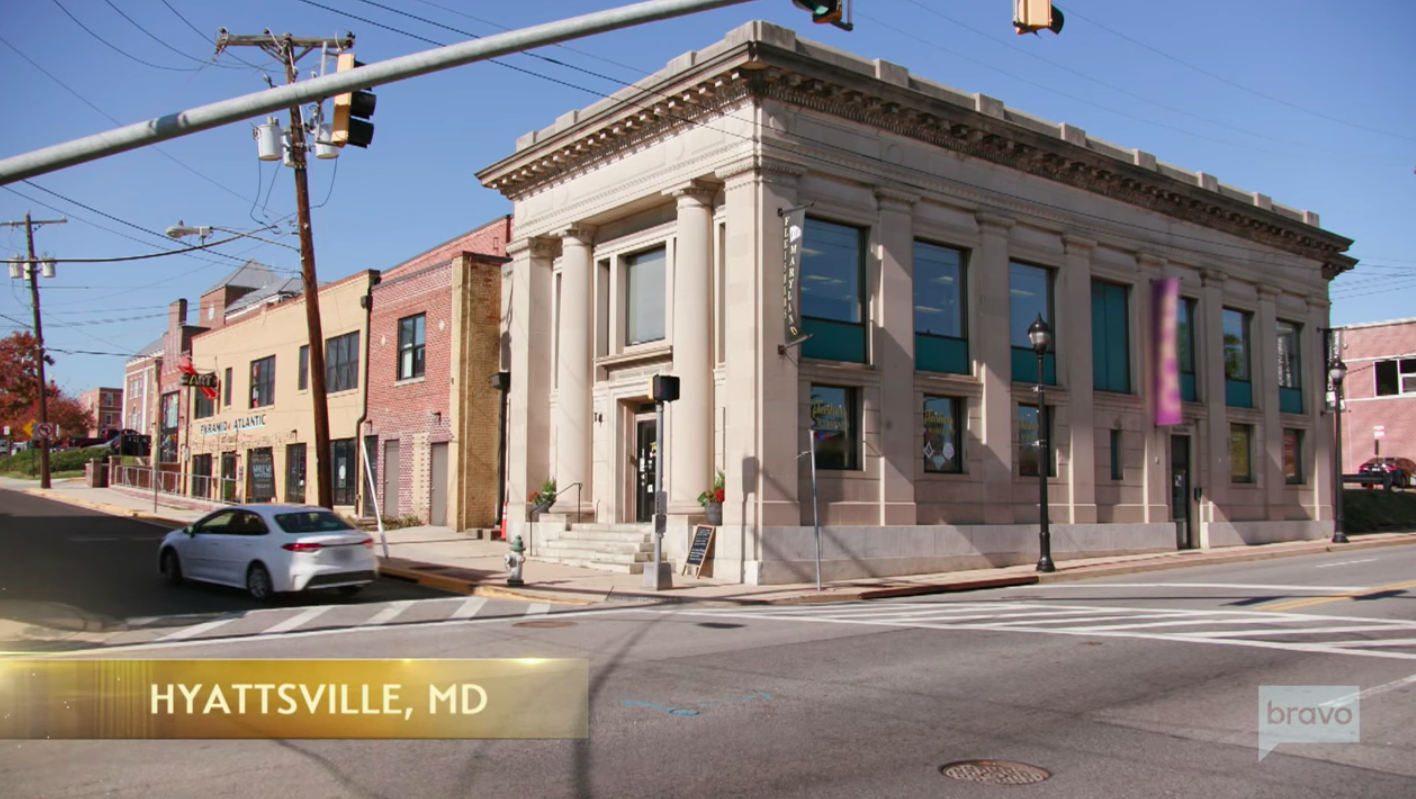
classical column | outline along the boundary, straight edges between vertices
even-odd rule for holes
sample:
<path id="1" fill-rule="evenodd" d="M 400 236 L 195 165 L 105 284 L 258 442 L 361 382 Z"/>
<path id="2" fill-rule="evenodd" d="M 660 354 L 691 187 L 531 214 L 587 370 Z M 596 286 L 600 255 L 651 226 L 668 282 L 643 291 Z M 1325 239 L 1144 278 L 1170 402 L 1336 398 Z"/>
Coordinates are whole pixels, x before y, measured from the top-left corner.
<path id="1" fill-rule="evenodd" d="M 1263 448 L 1255 447 L 1255 455 L 1258 461 L 1255 470 L 1256 479 L 1260 479 L 1268 517 L 1272 521 L 1282 521 L 1286 515 L 1283 508 L 1286 480 L 1283 470 L 1283 447 L 1278 367 L 1276 302 L 1281 290 L 1261 284 L 1258 289 L 1259 303 L 1256 324 L 1251 334 L 1253 338 L 1254 361 L 1251 365 L 1251 379 L 1256 384 L 1259 406 L 1263 412 L 1262 435 Z"/>
<path id="2" fill-rule="evenodd" d="M 1143 432 L 1142 491 L 1143 520 L 1148 523 L 1162 523 L 1172 519 L 1170 472 L 1170 427 L 1159 427 L 1155 424 L 1158 399 L 1155 388 L 1155 323 L 1153 319 L 1154 281 L 1179 274 L 1167 274 L 1167 258 L 1148 253 L 1139 253 L 1137 257 L 1139 278 L 1133 296 L 1128 323 L 1136 332 L 1133 340 L 1138 342 L 1132 353 L 1131 363 L 1141 365 L 1133 371 L 1133 389 L 1144 398 L 1142 405 L 1144 416 L 1141 427 Z M 1134 357 L 1136 349 L 1143 355 L 1139 361 Z"/>
<path id="3" fill-rule="evenodd" d="M 976 301 L 973 308 L 970 341 L 983 386 L 983 484 L 984 521 L 988 524 L 1011 524 L 1014 520 L 1013 430 L 1012 361 L 1010 330 L 1010 292 L 1008 232 L 1015 220 L 984 212 L 976 215 L 980 228 L 980 245 L 970 265 L 970 278 L 975 284 Z"/>
<path id="4" fill-rule="evenodd" d="M 1202 400 L 1206 407 L 1208 460 L 1201 462 L 1196 484 L 1203 487 L 1201 517 L 1203 522 L 1221 522 L 1228 521 L 1221 510 L 1227 503 L 1231 481 L 1230 460 L 1230 433 L 1226 400 L 1223 323 L 1225 273 L 1205 269 L 1202 273 L 1203 299 L 1198 310 L 1200 326 L 1196 336 L 1197 370 L 1202 373 Z M 1205 524 L 1202 528 L 1201 546 L 1209 546 L 1209 527 Z"/>
<path id="5" fill-rule="evenodd" d="M 1074 524 L 1097 522 L 1096 491 L 1096 446 L 1095 413 L 1093 408 L 1094 376 L 1091 271 L 1091 254 L 1096 245 L 1094 240 L 1072 234 L 1063 234 L 1066 255 L 1061 280 L 1065 297 L 1064 325 L 1059 325 L 1065 333 L 1065 384 L 1071 399 L 1068 407 L 1070 436 L 1068 464 L 1069 521 Z"/>
<path id="6" fill-rule="evenodd" d="M 717 186 L 698 180 L 664 193 L 677 199 L 677 218 L 673 286 L 673 374 L 680 379 L 680 399 L 669 408 L 669 515 L 686 516 L 703 513 L 697 502 L 698 495 L 711 487 L 713 480 L 713 350 L 711 337 L 713 200 L 717 193 Z"/>
<path id="7" fill-rule="evenodd" d="M 580 514 L 586 505 L 593 507 L 592 497 L 590 451 L 591 428 L 592 350 L 593 334 L 591 322 L 594 229 L 586 226 L 576 226 L 561 232 L 562 248 L 556 383 L 556 460 L 554 476 L 561 494 L 552 512 Z M 576 507 L 576 489 L 570 487 L 579 482 L 582 507 Z"/>
<path id="8" fill-rule="evenodd" d="M 1307 316 L 1300 349 L 1305 408 L 1310 424 L 1305 436 L 1306 458 L 1300 453 L 1307 485 L 1304 493 L 1314 520 L 1331 521 L 1334 517 L 1333 505 L 1334 499 L 1334 415 L 1324 411 L 1328 386 L 1328 353 L 1323 331 L 1329 327 L 1329 302 L 1324 295 L 1312 295 L 1307 298 Z"/>
<path id="9" fill-rule="evenodd" d="M 916 466 L 920 460 L 920 436 L 915 421 L 916 408 L 914 342 L 913 235 L 912 208 L 919 197 L 888 188 L 878 188 L 875 193 L 879 204 L 879 240 L 882 252 L 878 320 L 878 334 L 874 338 L 875 353 L 872 361 L 881 372 L 882 385 L 878 426 L 881 452 L 879 524 L 887 526 L 915 525 L 917 521 L 914 484 Z"/>
<path id="10" fill-rule="evenodd" d="M 502 308 L 504 364 L 511 374 L 511 388 L 508 394 L 507 473 L 507 521 L 513 524 L 527 521 L 526 498 L 549 477 L 551 358 L 553 350 L 553 329 L 550 313 L 552 294 L 552 263 L 557 243 L 553 238 L 537 237 L 517 240 L 507 244 L 506 252 L 513 260 L 503 274 Z M 467 379 L 484 379 L 470 375 Z"/>

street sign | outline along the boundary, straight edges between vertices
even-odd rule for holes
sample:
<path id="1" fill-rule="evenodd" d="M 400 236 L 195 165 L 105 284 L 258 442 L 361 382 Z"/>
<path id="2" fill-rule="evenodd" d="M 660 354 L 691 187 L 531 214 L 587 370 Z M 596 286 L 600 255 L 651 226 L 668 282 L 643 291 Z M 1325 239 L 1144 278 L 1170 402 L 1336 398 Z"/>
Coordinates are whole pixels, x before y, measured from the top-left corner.
<path id="1" fill-rule="evenodd" d="M 45 423 L 46 424 L 39 424 L 35 426 L 35 432 L 33 437 L 39 439 L 48 439 L 54 437 L 54 429 L 53 425 Z"/>
<path id="2" fill-rule="evenodd" d="M 1384 425 L 1378 425 L 1373 427 L 1373 432 L 1374 438 L 1381 439 L 1385 437 Z"/>
<path id="3" fill-rule="evenodd" d="M 26 436 L 33 438 L 34 436 L 33 428 L 37 423 L 34 419 L 28 422 L 21 428 Z"/>

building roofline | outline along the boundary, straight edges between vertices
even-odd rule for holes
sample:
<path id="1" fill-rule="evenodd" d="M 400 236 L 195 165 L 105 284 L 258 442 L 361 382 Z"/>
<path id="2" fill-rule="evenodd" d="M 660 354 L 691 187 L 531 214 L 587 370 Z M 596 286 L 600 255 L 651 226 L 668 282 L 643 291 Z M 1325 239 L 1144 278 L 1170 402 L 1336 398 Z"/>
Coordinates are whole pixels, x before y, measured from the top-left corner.
<path id="1" fill-rule="evenodd" d="M 1336 326 L 1332 329 L 1339 330 L 1348 330 L 1400 325 L 1405 324 L 1416 324 L 1416 317 L 1409 317 L 1404 318 L 1380 321 L 1357 323 L 1339 326 Z"/>

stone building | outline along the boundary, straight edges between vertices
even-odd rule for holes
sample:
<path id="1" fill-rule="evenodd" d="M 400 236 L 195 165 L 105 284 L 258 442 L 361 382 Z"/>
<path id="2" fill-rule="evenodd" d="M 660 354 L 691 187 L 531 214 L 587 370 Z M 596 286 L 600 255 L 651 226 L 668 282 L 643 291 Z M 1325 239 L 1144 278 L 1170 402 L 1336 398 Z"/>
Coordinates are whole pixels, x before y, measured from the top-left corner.
<path id="1" fill-rule="evenodd" d="M 1037 558 L 1038 470 L 1050 472 L 1055 558 L 1317 537 L 1331 533 L 1330 437 L 1323 418 L 1322 328 L 1328 327 L 1328 281 L 1354 265 L 1349 240 L 1319 228 L 1318 216 L 1092 137 L 1076 126 L 1037 119 L 988 96 L 960 92 L 885 61 L 867 59 L 798 38 L 792 31 L 755 21 L 611 97 L 518 139 L 515 152 L 478 175 L 514 203 L 515 235 L 502 291 L 510 384 L 508 485 L 516 501 L 554 477 L 562 491 L 555 508 L 532 524 L 521 500 L 509 509 L 510 532 L 530 534 L 534 556 L 636 571 L 645 560 L 659 440 L 665 440 L 670 559 L 682 563 L 691 526 L 703 520 L 696 499 L 722 471 L 727 492 L 709 566 L 713 575 L 753 584 L 810 580 L 814 561 L 812 468 L 803 455 L 814 447 L 826 579 L 1031 562 Z M 1040 315 L 1051 325 L 1054 341 L 1042 367 L 1048 408 L 1040 415 L 1027 328 Z M 655 373 L 680 377 L 682 393 L 657 431 L 646 388 Z M 1179 285 L 1171 325 L 1153 331 L 1152 298 Z M 1163 352 L 1170 389 L 1157 390 L 1159 334 L 1174 344 Z M 784 260 L 792 246 L 801 247 L 798 280 L 784 282 Z M 788 340 L 785 309 L 796 312 L 805 341 Z M 1039 417 L 1050 422 L 1052 446 L 1038 453 Z M 1157 423 L 1174 405 L 1180 418 Z"/>
<path id="2" fill-rule="evenodd" d="M 381 282 L 374 287 L 368 370 L 368 412 L 364 434 L 376 466 L 379 511 L 386 518 L 418 517 L 422 522 L 461 529 L 490 527 L 497 518 L 499 392 L 488 381 L 500 366 L 501 271 L 512 220 L 503 216 L 381 273 Z M 366 501 L 362 511 L 371 515 L 376 508 Z"/>

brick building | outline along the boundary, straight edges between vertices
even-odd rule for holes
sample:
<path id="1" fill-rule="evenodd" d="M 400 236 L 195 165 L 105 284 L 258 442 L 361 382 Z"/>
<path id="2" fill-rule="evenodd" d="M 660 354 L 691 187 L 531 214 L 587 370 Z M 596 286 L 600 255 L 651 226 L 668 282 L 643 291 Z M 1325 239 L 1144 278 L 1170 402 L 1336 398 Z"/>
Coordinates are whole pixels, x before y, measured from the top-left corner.
<path id="1" fill-rule="evenodd" d="M 378 510 L 384 518 L 417 517 L 424 522 L 462 529 L 490 526 L 496 517 L 499 394 L 488 381 L 500 366 L 500 276 L 511 223 L 508 215 L 435 247 L 385 272 L 374 290 L 368 368 L 368 389 L 365 451 L 371 454 L 379 495 Z M 373 515 L 373 503 L 365 502 L 361 512 Z"/>
<path id="2" fill-rule="evenodd" d="M 92 389 L 82 392 L 77 399 L 81 407 L 93 415 L 94 425 L 82 434 L 87 437 L 102 437 L 110 429 L 118 430 L 124 428 L 124 408 L 123 389 L 107 387 Z"/>
<path id="3" fill-rule="evenodd" d="M 1348 371 L 1344 386 L 1345 412 L 1343 416 L 1343 472 L 1352 475 L 1367 460 L 1376 456 L 1416 459 L 1416 318 L 1403 319 L 1350 325 L 1336 329 L 1342 359 Z"/>

